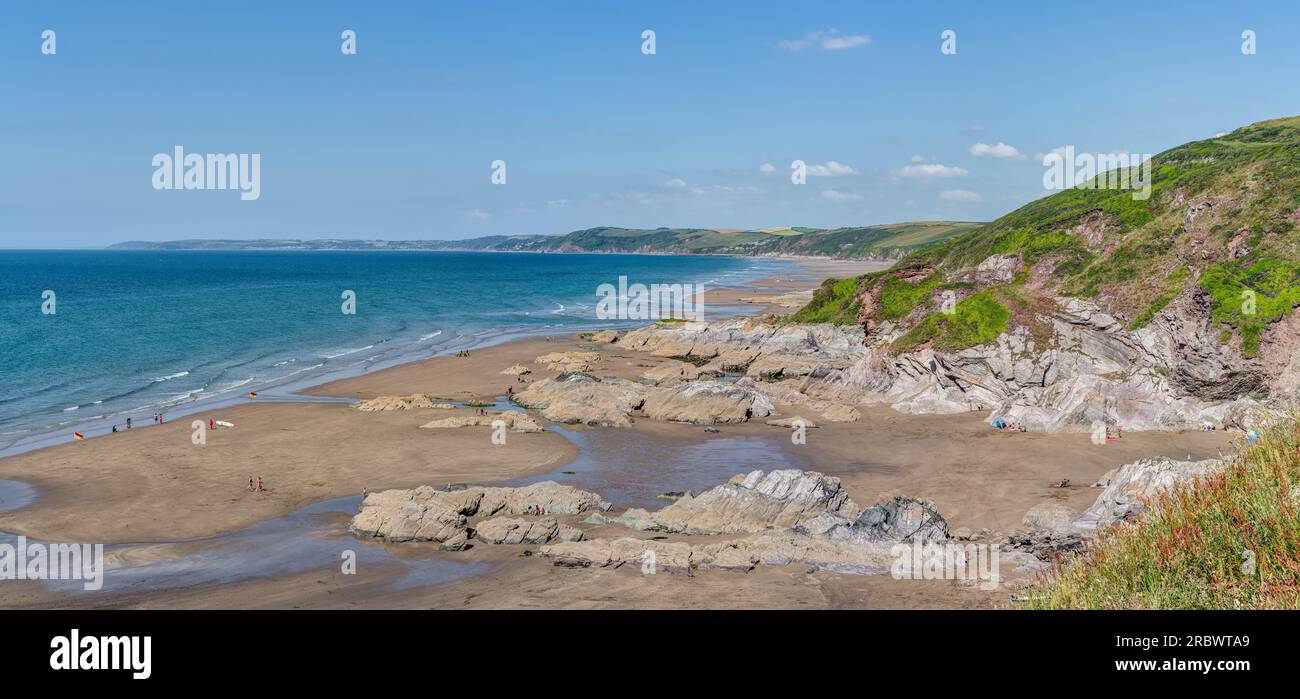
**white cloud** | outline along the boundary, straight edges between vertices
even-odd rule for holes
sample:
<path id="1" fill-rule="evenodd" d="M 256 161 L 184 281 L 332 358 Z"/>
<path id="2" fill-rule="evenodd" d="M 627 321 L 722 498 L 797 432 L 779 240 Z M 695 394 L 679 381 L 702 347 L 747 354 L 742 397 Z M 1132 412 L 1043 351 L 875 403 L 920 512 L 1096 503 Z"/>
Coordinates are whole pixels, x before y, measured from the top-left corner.
<path id="1" fill-rule="evenodd" d="M 844 201 L 860 200 L 862 198 L 859 194 L 830 189 L 821 191 L 821 197 L 826 200 L 839 202 Z"/>
<path id="2" fill-rule="evenodd" d="M 738 194 L 757 193 L 764 190 L 755 187 L 745 186 L 710 185 L 708 186 L 702 186 L 692 187 L 690 191 L 696 195 L 729 194 Z"/>
<path id="3" fill-rule="evenodd" d="M 991 145 L 980 142 L 972 145 L 969 150 L 970 154 L 977 157 L 990 156 L 1003 159 L 1023 160 L 1027 158 L 1015 147 L 999 141 L 996 145 Z"/>
<path id="4" fill-rule="evenodd" d="M 486 220 L 492 218 L 491 214 L 476 209 L 464 213 L 464 217 L 468 220 Z"/>
<path id="5" fill-rule="evenodd" d="M 806 174 L 810 176 L 838 177 L 857 174 L 856 170 L 850 166 L 833 160 L 820 165 L 807 165 Z"/>
<path id="6" fill-rule="evenodd" d="M 940 198 L 946 201 L 963 202 L 976 202 L 980 201 L 984 198 L 978 193 L 966 190 L 954 189 L 956 190 L 945 190 L 940 193 Z"/>
<path id="7" fill-rule="evenodd" d="M 966 132 L 972 134 L 979 134 L 984 132 L 985 128 L 982 124 L 973 124 L 965 129 Z"/>
<path id="8" fill-rule="evenodd" d="M 786 40 L 779 42 L 778 46 L 783 49 L 791 51 L 800 51 L 809 47 L 818 46 L 827 51 L 841 50 L 869 44 L 871 43 L 871 38 L 866 35 L 845 35 L 834 29 L 811 32 L 800 39 Z"/>
<path id="9" fill-rule="evenodd" d="M 1041 152 L 1035 154 L 1034 159 L 1040 162 L 1049 155 L 1054 154 L 1064 158 L 1066 151 L 1066 146 L 1063 146 L 1055 148 L 1045 153 Z"/>
<path id="10" fill-rule="evenodd" d="M 966 175 L 969 172 L 963 168 L 954 166 L 948 166 L 940 164 L 923 164 L 919 165 L 909 165 L 903 168 L 900 173 L 902 177 L 913 178 L 937 178 L 957 177 Z"/>
<path id="11" fill-rule="evenodd" d="M 758 172 L 767 174 L 772 173 L 776 171 L 776 167 L 770 163 L 764 163 L 759 166 Z"/>
<path id="12" fill-rule="evenodd" d="M 664 188 L 675 189 L 685 188 L 688 186 L 686 181 L 680 178 L 673 178 L 662 183 L 660 186 Z"/>
<path id="13" fill-rule="evenodd" d="M 919 163 L 924 161 L 924 157 L 918 154 L 916 154 L 911 157 L 911 162 L 915 163 Z"/>
<path id="14" fill-rule="evenodd" d="M 548 208 L 558 209 L 567 207 L 571 200 L 563 199 L 558 199 L 556 200 L 548 200 L 546 204 Z"/>

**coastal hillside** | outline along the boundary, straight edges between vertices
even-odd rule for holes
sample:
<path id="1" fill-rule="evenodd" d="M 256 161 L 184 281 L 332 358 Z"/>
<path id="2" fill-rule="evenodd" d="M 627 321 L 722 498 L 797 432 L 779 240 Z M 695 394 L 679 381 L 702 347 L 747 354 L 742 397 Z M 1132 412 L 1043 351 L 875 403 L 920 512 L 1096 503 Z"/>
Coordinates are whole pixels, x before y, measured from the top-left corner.
<path id="1" fill-rule="evenodd" d="M 905 256 L 889 270 L 825 283 L 792 321 L 861 325 L 870 345 L 896 358 L 931 352 L 954 379 L 927 409 L 953 409 L 970 400 L 1007 404 L 1007 417 L 1054 424 L 1049 412 L 1065 410 L 1064 420 L 1077 425 L 1099 418 L 1114 423 L 1118 412 L 1149 426 L 1188 422 L 1168 414 L 1177 400 L 1194 399 L 1195 406 L 1177 405 L 1214 423 L 1223 420 L 1225 400 L 1293 400 L 1300 383 L 1299 328 L 1291 311 L 1300 300 L 1300 116 L 1256 123 L 1214 138 L 1185 144 L 1154 156 L 1149 199 L 1134 198 L 1131 189 L 1071 188 L 1035 201 L 988 224 Z M 1075 378 L 1095 383 L 1085 388 Z"/>
<path id="2" fill-rule="evenodd" d="M 710 254 L 895 259 L 972 230 L 981 224 L 968 222 L 922 221 L 871 226 L 831 229 L 788 227 L 745 230 L 692 228 L 633 229 L 614 227 L 600 227 L 576 231 L 563 235 L 490 236 L 465 240 L 427 240 L 391 241 L 328 239 L 314 240 L 273 239 L 235 240 L 210 239 L 153 242 L 133 241 L 112 245 L 114 249 L 179 250 L 231 250 L 246 249 L 279 250 L 450 250 L 523 252 L 593 252 L 679 254 Z"/>

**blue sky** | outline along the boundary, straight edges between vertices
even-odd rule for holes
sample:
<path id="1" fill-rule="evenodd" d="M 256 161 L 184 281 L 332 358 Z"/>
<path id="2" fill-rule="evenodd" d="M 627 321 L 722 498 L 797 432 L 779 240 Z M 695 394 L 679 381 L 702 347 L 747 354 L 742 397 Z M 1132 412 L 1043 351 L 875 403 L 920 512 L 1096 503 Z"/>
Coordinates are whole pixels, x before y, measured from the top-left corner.
<path id="1" fill-rule="evenodd" d="M 459 238 L 502 233 L 559 233 L 598 225 L 731 227 L 859 225 L 922 219 L 990 220 L 1044 194 L 1039 153 L 1068 144 L 1082 150 L 1151 153 L 1263 119 L 1300 114 L 1300 3 L 788 2 L 220 2 L 8 2 L 0 15 L 0 247 L 94 247 L 129 239 L 156 240 L 197 237 Z M 229 191 L 156 191 L 151 185 L 153 155 L 179 145 L 192 153 L 261 153 L 261 198 L 250 202 Z M 796 158 L 838 174 L 791 185 L 788 167 Z M 344 28 L 357 31 L 358 53 L 347 57 L 339 49 Z M 492 185 L 490 163 L 507 161 L 507 185 Z M 957 31 L 957 54 L 940 54 L 941 33 Z M 41 54 L 41 31 L 57 32 L 57 54 Z M 1258 54 L 1243 56 L 1241 32 L 1257 32 Z M 641 31 L 656 31 L 656 55 L 641 54 Z M 980 143 L 1000 147 L 1001 156 L 971 152 Z"/>

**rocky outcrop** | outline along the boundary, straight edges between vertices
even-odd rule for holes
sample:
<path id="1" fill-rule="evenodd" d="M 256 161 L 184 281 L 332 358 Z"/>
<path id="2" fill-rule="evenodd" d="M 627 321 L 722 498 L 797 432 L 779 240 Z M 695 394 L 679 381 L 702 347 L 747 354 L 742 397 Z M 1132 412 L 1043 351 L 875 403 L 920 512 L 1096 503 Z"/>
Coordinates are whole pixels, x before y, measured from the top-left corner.
<path id="1" fill-rule="evenodd" d="M 559 565 L 579 567 L 613 567 L 638 564 L 643 572 L 656 572 L 654 565 L 672 572 L 715 569 L 747 571 L 758 565 L 784 565 L 795 563 L 851 574 L 883 574 L 899 561 L 899 544 L 942 544 L 948 541 L 946 524 L 929 503 L 896 497 L 859 513 L 856 505 L 838 488 L 838 481 L 812 472 L 776 471 L 766 474 L 756 471 L 691 499 L 686 497 L 654 514 L 640 512 L 622 520 L 634 528 L 695 534 L 748 534 L 742 537 L 688 544 L 630 538 L 604 539 L 545 545 L 538 552 Z"/>
<path id="2" fill-rule="evenodd" d="M 959 413 L 983 406 L 990 421 L 999 418 L 1025 425 L 1031 431 L 1090 432 L 1109 424 L 1133 431 L 1199 428 L 1204 421 L 1222 425 L 1233 404 L 1225 398 L 1254 384 L 1246 378 L 1229 379 L 1233 371 L 1250 372 L 1244 365 L 1233 365 L 1227 356 L 1190 348 L 1216 345 L 1207 323 L 1175 321 L 1160 316 L 1147 327 L 1132 333 L 1091 303 L 1077 299 L 1061 299 L 1056 309 L 1041 319 L 1051 331 L 1046 343 L 1020 325 L 988 344 L 950 353 L 921 350 L 894 357 L 879 343 L 847 368 L 813 375 L 801 389 L 808 396 L 844 403 L 887 403 L 905 413 Z"/>
<path id="3" fill-rule="evenodd" d="M 861 326 L 779 325 L 752 319 L 655 325 L 628 332 L 620 341 L 621 347 L 702 362 L 702 375 L 746 372 L 738 385 L 758 391 L 774 403 L 807 406 L 827 421 L 857 420 L 856 405 L 886 404 L 906 413 L 959 413 L 982 407 L 989 421 L 1000 418 L 1038 432 L 1091 432 L 1108 425 L 1131 431 L 1195 429 L 1206 423 L 1231 427 L 1257 427 L 1268 411 L 1259 400 L 1267 396 L 1272 409 L 1294 397 L 1300 382 L 1300 343 L 1289 340 L 1300 320 L 1284 320 L 1266 329 L 1260 359 L 1245 359 L 1236 348 L 1221 343 L 1211 319 L 1212 298 L 1192 284 L 1140 329 L 1132 331 L 1093 301 L 1068 297 L 1044 298 L 1030 320 L 1017 315 L 1015 325 L 989 343 L 954 352 L 923 349 L 895 355 L 889 348 L 913 320 L 868 320 L 869 337 Z M 992 255 L 968 273 L 977 286 L 1006 283 L 1025 271 L 1019 255 Z M 879 303 L 868 289 L 862 302 Z M 929 270 L 914 270 L 918 279 Z"/>
<path id="4" fill-rule="evenodd" d="M 566 351 L 564 352 L 554 352 L 539 356 L 534 361 L 549 370 L 556 371 L 563 373 L 591 371 L 601 360 L 599 353 L 591 351 Z"/>
<path id="5" fill-rule="evenodd" d="M 943 541 L 949 538 L 947 523 L 931 502 L 900 496 L 894 496 L 861 512 L 851 524 L 839 524 L 827 531 L 833 540 L 857 543 L 899 543 Z"/>
<path id="6" fill-rule="evenodd" d="M 548 481 L 518 488 L 498 487 L 473 487 L 462 490 L 444 491 L 428 486 L 407 490 L 388 490 L 368 494 L 364 499 L 357 514 L 352 518 L 349 528 L 356 536 L 383 539 L 394 542 L 425 541 L 441 543 L 444 549 L 459 550 L 467 546 L 469 517 L 490 517 L 494 515 L 527 515 L 536 512 L 552 515 L 578 514 L 598 507 L 601 499 L 596 494 Z M 501 532 L 500 526 L 490 531 Z"/>
<path id="7" fill-rule="evenodd" d="M 714 380 L 701 380 L 684 383 L 668 388 L 656 388 L 647 393 L 642 409 L 643 415 L 652 419 L 706 425 L 744 422 L 752 418 L 761 418 L 770 415 L 773 411 L 771 403 L 762 394 L 736 385 Z"/>
<path id="8" fill-rule="evenodd" d="M 1010 282 L 1023 267 L 1022 259 L 1019 253 L 993 255 L 985 259 L 976 267 L 974 275 L 977 286 L 984 287 Z"/>
<path id="9" fill-rule="evenodd" d="M 592 333 L 589 339 L 591 342 L 602 343 L 614 343 L 618 341 L 619 337 L 618 332 L 611 330 L 606 330 Z"/>
<path id="10" fill-rule="evenodd" d="M 518 376 L 530 374 L 532 373 L 531 369 L 523 365 L 517 364 L 498 372 L 503 375 Z"/>
<path id="11" fill-rule="evenodd" d="M 647 387 L 634 382 L 618 379 L 602 380 L 585 373 L 570 373 L 535 382 L 526 389 L 515 394 L 515 402 L 530 408 L 540 409 L 543 417 L 556 422 L 597 426 L 625 427 L 631 424 L 631 412 L 641 407 L 646 399 Z"/>
<path id="12" fill-rule="evenodd" d="M 413 394 L 408 396 L 380 396 L 360 402 L 355 405 L 356 409 L 365 412 L 381 412 L 420 409 L 452 409 L 456 407 L 453 403 L 437 401 L 432 397 L 425 394 Z"/>
<path id="13" fill-rule="evenodd" d="M 1194 479 L 1210 478 L 1224 469 L 1225 463 L 1217 458 L 1198 461 L 1180 461 L 1162 457 L 1139 460 L 1121 467 L 1105 477 L 1106 485 L 1092 506 L 1070 523 L 1070 529 L 1085 535 L 1091 535 L 1108 526 L 1140 516 L 1145 511 L 1144 500 L 1178 486 L 1192 483 Z"/>
<path id="14" fill-rule="evenodd" d="M 839 479 L 814 472 L 794 469 L 768 471 L 755 471 L 733 477 L 728 483 L 712 488 L 692 497 L 688 494 L 654 513 L 629 511 L 626 523 L 634 528 L 693 534 L 723 534 L 755 532 L 771 528 L 791 528 L 808 525 L 814 520 L 828 514 L 836 518 L 836 522 L 851 522 L 858 514 L 859 508 L 841 487 Z"/>
<path id="15" fill-rule="evenodd" d="M 584 536 L 582 530 L 549 517 L 537 519 L 502 517 L 495 517 L 478 523 L 473 528 L 475 538 L 489 544 L 516 544 L 539 545 L 554 541 L 581 541 Z"/>
<path id="16" fill-rule="evenodd" d="M 543 427 L 533 418 L 525 413 L 513 411 L 506 411 L 485 415 L 456 415 L 431 421 L 420 426 L 421 429 L 447 429 L 474 426 L 487 426 L 491 427 L 498 422 L 504 423 L 505 427 L 513 432 L 522 433 L 538 433 L 543 431 Z"/>
<path id="17" fill-rule="evenodd" d="M 700 377 L 701 372 L 699 368 L 690 363 L 678 361 L 672 361 L 648 370 L 641 377 L 646 384 L 657 386 L 670 386 L 687 381 L 692 381 Z"/>

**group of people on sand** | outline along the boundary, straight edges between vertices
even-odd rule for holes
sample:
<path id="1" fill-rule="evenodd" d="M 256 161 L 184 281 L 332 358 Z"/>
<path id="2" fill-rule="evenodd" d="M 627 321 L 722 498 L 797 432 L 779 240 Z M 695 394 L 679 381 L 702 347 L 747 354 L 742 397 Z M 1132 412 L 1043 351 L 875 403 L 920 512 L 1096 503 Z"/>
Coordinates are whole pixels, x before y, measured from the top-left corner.
<path id="1" fill-rule="evenodd" d="M 471 353 L 467 350 L 462 350 L 455 353 L 454 357 L 469 357 Z"/>
<path id="2" fill-rule="evenodd" d="M 254 477 L 250 476 L 248 487 L 249 492 L 266 492 L 263 483 L 262 477 L 258 476 L 255 480 Z"/>
<path id="3" fill-rule="evenodd" d="M 543 506 L 538 504 L 534 504 L 529 506 L 528 510 L 530 515 L 535 516 L 544 516 L 546 513 L 546 508 Z"/>

